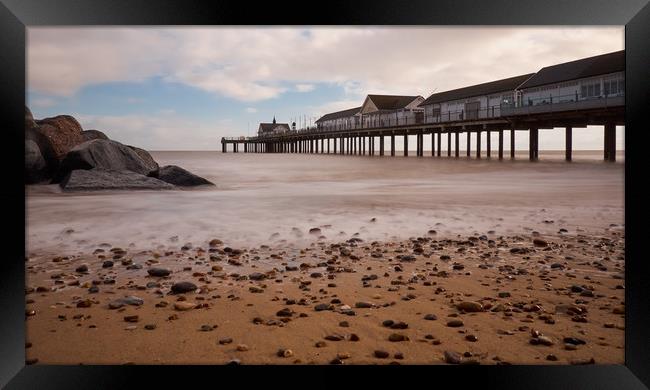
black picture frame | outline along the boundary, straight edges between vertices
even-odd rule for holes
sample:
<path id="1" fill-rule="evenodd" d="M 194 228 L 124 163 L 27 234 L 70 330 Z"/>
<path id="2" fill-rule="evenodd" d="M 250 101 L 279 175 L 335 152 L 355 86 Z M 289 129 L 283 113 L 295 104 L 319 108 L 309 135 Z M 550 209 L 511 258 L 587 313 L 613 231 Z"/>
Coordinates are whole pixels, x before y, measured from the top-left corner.
<path id="1" fill-rule="evenodd" d="M 375 381 L 382 386 L 442 386 L 443 381 L 452 381 L 454 387 L 475 383 L 483 388 L 549 389 L 553 388 L 618 389 L 642 389 L 650 386 L 650 303 L 650 284 L 646 282 L 650 262 L 644 255 L 646 235 L 643 230 L 648 213 L 644 158 L 645 137 L 650 130 L 648 115 L 650 104 L 650 7 L 647 0 L 612 1 L 604 0 L 517 0 L 476 1 L 464 0 L 424 1 L 335 1 L 291 4 L 274 2 L 171 0 L 0 0 L 0 104 L 4 145 L 1 154 L 4 180 L 0 190 L 3 207 L 2 257 L 0 261 L 0 360 L 0 385 L 9 388 L 134 388 L 139 379 L 144 379 L 148 389 L 181 381 L 188 387 L 190 382 L 206 380 L 214 386 L 225 385 L 230 378 L 247 386 L 256 381 L 286 386 L 296 384 L 301 386 L 346 385 L 342 370 L 359 378 L 365 388 Z M 25 225 L 25 191 L 23 175 L 24 110 L 26 93 L 25 60 L 26 26 L 112 25 L 237 25 L 257 25 L 564 25 L 625 25 L 626 74 L 625 181 L 626 270 L 625 365 L 453 367 L 449 366 L 391 367 L 317 367 L 331 372 L 317 373 L 310 367 L 255 367 L 267 371 L 266 375 L 249 375 L 246 365 L 239 368 L 204 366 L 163 367 L 159 366 L 67 366 L 25 365 L 25 267 L 25 230 L 18 227 Z M 293 373 L 307 373 L 312 379 L 296 379 Z"/>

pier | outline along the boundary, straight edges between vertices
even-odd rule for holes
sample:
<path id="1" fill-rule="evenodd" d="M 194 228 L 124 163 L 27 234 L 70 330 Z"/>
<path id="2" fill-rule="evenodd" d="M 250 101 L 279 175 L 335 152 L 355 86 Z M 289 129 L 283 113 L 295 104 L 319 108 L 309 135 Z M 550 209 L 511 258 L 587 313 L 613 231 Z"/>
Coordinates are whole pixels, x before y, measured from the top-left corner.
<path id="1" fill-rule="evenodd" d="M 492 158 L 491 134 L 498 133 L 497 160 L 504 160 L 504 137 L 509 134 L 510 144 L 510 159 L 515 159 L 515 141 L 518 132 L 527 132 L 529 139 L 529 161 L 538 161 L 540 131 L 563 131 L 556 128 L 565 129 L 565 160 L 572 161 L 573 130 L 593 125 L 604 126 L 603 158 L 607 161 L 616 161 L 615 148 L 616 126 L 624 126 L 624 97 L 602 98 L 597 102 L 565 104 L 559 103 L 565 107 L 545 106 L 546 110 L 509 109 L 502 109 L 501 117 L 467 120 L 437 121 L 433 118 L 427 118 L 421 122 L 384 124 L 384 126 L 339 128 L 314 128 L 291 131 L 285 133 L 251 137 L 221 138 L 222 152 L 265 153 L 288 153 L 375 156 L 396 156 L 395 138 L 403 137 L 403 155 L 408 156 L 410 152 L 408 148 L 410 138 L 414 138 L 416 146 L 415 156 L 424 157 L 424 135 L 431 135 L 431 156 L 442 157 L 443 134 L 446 142 L 447 157 L 460 157 L 460 133 L 466 134 L 466 155 L 471 158 L 473 142 L 475 158 Z M 488 134 L 486 149 L 482 150 L 481 133 Z"/>
<path id="2" fill-rule="evenodd" d="M 221 138 L 222 152 L 267 153 L 293 153 L 382 156 L 396 156 L 395 138 L 403 138 L 403 156 L 409 156 L 409 142 L 414 138 L 415 156 L 424 157 L 424 135 L 431 135 L 431 157 L 442 157 L 443 136 L 446 143 L 446 157 L 460 158 L 460 134 L 466 137 L 466 157 L 492 159 L 492 134 L 498 135 L 496 160 L 504 160 L 504 137 L 509 134 L 510 146 L 510 159 L 515 159 L 515 142 L 518 132 L 527 132 L 529 161 L 539 160 L 539 143 L 540 133 L 565 129 L 565 160 L 572 161 L 573 130 L 590 126 L 603 126 L 603 160 L 613 162 L 616 158 L 616 126 L 624 126 L 625 100 L 625 51 L 619 51 L 545 67 L 536 72 L 433 94 L 426 99 L 421 96 L 367 95 L 362 106 L 327 114 L 316 121 L 316 126 L 299 129 L 286 123 L 261 123 L 257 136 L 247 137 Z M 485 151 L 481 142 L 484 132 L 486 136 Z"/>

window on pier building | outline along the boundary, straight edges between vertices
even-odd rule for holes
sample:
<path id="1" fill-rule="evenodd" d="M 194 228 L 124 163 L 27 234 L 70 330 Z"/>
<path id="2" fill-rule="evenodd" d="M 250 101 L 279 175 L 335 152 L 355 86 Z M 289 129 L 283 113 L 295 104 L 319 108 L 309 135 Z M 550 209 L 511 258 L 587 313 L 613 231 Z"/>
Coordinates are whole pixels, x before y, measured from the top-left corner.
<path id="1" fill-rule="evenodd" d="M 588 98 L 597 97 L 601 95 L 600 84 L 599 80 L 598 82 L 587 84 L 583 84 L 581 87 L 581 98 Z"/>
<path id="2" fill-rule="evenodd" d="M 611 79 L 613 80 L 608 80 L 604 81 L 604 85 L 603 87 L 605 96 L 610 95 L 623 94 L 624 92 L 624 79 Z"/>

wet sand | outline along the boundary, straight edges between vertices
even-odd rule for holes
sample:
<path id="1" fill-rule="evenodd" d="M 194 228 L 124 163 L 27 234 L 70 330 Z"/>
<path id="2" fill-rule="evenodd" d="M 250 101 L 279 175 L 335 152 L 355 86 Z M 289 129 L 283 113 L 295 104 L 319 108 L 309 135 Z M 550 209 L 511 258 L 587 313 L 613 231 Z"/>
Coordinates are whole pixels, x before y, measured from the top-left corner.
<path id="1" fill-rule="evenodd" d="M 400 160 L 392 170 L 380 159 L 324 156 L 310 166 L 311 157 L 293 155 L 304 164 L 284 160 L 279 156 L 222 156 L 215 165 L 207 155 L 192 155 L 194 165 L 169 154 L 155 159 L 183 165 L 218 183 L 217 191 L 176 191 L 169 193 L 74 195 L 50 193 L 51 188 L 31 188 L 28 197 L 28 241 L 26 310 L 27 362 L 41 364 L 223 364 L 234 361 L 243 364 L 457 364 L 622 364 L 624 360 L 624 274 L 623 171 L 622 164 L 544 162 L 539 164 L 451 161 Z M 173 294 L 173 284 L 190 281 L 197 290 Z M 152 267 L 170 271 L 166 277 L 148 275 Z M 241 174 L 235 178 L 223 175 L 228 170 Z"/>

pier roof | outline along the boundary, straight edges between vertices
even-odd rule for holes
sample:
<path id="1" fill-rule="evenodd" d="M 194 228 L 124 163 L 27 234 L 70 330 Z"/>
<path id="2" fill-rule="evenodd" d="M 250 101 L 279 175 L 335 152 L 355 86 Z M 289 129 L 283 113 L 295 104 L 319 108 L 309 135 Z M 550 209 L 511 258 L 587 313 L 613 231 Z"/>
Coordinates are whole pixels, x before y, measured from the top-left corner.
<path id="1" fill-rule="evenodd" d="M 624 71 L 625 69 L 625 50 L 609 53 L 546 67 L 543 68 L 532 77 L 522 84 L 518 89 L 523 89 L 572 80 Z"/>
<path id="2" fill-rule="evenodd" d="M 419 106 L 423 106 L 438 103 L 480 96 L 489 95 L 502 92 L 513 91 L 520 85 L 534 75 L 534 73 L 530 73 L 522 75 L 494 81 L 461 88 L 433 94 L 420 104 Z"/>
<path id="3" fill-rule="evenodd" d="M 356 114 L 360 112 L 361 108 L 362 107 L 355 107 L 357 108 L 353 108 L 340 111 L 326 114 L 317 120 L 316 119 L 316 123 L 342 118 L 354 116 Z"/>
<path id="4" fill-rule="evenodd" d="M 367 95 L 367 99 L 370 99 L 374 104 L 378 110 L 398 110 L 404 108 L 421 96 L 412 96 L 390 95 L 377 95 L 371 94 Z"/>

